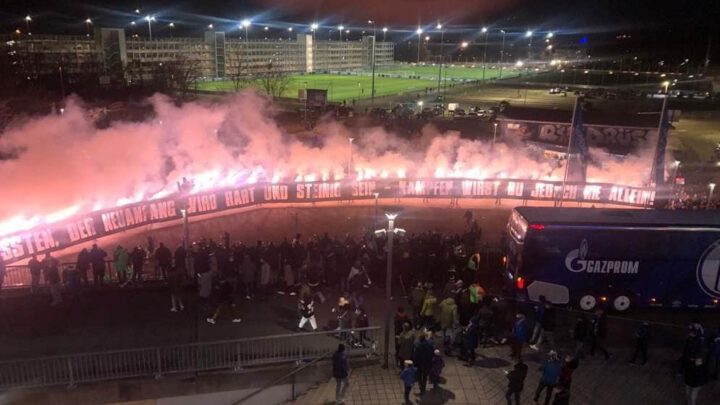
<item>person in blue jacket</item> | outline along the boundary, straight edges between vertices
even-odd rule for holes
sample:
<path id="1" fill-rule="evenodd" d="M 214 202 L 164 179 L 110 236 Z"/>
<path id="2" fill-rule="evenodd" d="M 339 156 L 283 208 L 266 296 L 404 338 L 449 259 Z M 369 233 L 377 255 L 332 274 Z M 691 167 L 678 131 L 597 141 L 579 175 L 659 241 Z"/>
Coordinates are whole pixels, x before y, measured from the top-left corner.
<path id="1" fill-rule="evenodd" d="M 404 389 L 404 399 L 406 404 L 411 403 L 409 397 L 412 387 L 415 382 L 416 378 L 416 370 L 413 364 L 413 360 L 404 360 L 404 368 L 400 375 L 401 380 L 402 378 Z"/>
<path id="2" fill-rule="evenodd" d="M 514 324 L 512 329 L 511 350 L 511 357 L 517 359 L 518 361 L 522 359 L 522 351 L 523 345 L 527 342 L 528 338 L 527 323 L 524 314 L 518 313 L 516 316 L 516 320 Z"/>
<path id="3" fill-rule="evenodd" d="M 551 350 L 548 354 L 548 359 L 540 366 L 541 377 L 537 388 L 535 392 L 534 399 L 537 404 L 541 393 L 545 388 L 545 397 L 544 404 L 549 405 L 552 394 L 554 389 L 558 384 L 562 369 L 562 364 L 559 360 L 558 354 L 554 351 Z"/>

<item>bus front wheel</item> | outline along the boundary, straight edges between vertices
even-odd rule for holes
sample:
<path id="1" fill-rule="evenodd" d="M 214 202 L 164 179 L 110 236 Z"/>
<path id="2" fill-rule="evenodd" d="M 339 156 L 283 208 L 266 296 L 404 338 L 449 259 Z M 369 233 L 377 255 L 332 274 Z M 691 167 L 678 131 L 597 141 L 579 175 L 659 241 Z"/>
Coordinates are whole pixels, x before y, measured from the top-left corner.
<path id="1" fill-rule="evenodd" d="M 631 305 L 631 301 L 628 295 L 618 295 L 613 301 L 613 307 L 616 311 L 621 312 L 627 311 Z"/>
<path id="2" fill-rule="evenodd" d="M 581 296 L 578 302 L 580 309 L 584 310 L 585 311 L 589 311 L 593 310 L 596 306 L 597 304 L 597 300 L 595 296 L 593 295 L 587 294 L 582 296 Z"/>

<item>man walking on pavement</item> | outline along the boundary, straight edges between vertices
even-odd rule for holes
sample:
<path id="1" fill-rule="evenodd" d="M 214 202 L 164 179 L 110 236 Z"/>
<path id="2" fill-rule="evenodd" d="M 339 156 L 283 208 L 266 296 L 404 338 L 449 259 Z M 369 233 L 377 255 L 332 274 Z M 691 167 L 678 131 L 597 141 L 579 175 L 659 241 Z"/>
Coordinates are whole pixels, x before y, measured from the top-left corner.
<path id="1" fill-rule="evenodd" d="M 534 401 L 537 403 L 543 390 L 545 390 L 545 396 L 544 405 L 549 405 L 552 394 L 554 389 L 558 384 L 562 369 L 562 365 L 556 352 L 551 350 L 548 354 L 548 359 L 544 362 L 540 368 L 541 374 L 541 378 L 534 396 Z"/>
<path id="2" fill-rule="evenodd" d="M 508 380 L 508 389 L 506 393 L 506 398 L 508 405 L 512 405 L 513 398 L 516 405 L 520 405 L 520 395 L 524 387 L 524 383 L 529 367 L 520 360 L 514 366 L 512 370 L 506 371 L 506 377 Z"/>
<path id="3" fill-rule="evenodd" d="M 332 359 L 333 371 L 333 376 L 336 381 L 336 397 L 335 404 L 343 404 L 343 397 L 347 389 L 348 385 L 349 367 L 346 353 L 345 352 L 345 344 L 340 343 L 337 350 L 334 354 Z"/>
<path id="4" fill-rule="evenodd" d="M 420 390 L 419 395 L 424 395 L 425 393 L 428 379 L 432 366 L 432 361 L 434 353 L 434 347 L 432 342 L 427 339 L 426 333 L 422 333 L 420 336 L 415 348 L 414 357 L 413 362 L 417 369 L 417 374 Z"/>

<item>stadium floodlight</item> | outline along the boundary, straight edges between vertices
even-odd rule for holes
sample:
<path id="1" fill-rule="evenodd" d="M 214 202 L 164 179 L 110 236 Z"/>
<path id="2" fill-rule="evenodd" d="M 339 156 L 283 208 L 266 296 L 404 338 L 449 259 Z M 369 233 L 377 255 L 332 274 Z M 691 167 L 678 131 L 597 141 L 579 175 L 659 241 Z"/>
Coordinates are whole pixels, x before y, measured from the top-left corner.
<path id="1" fill-rule="evenodd" d="M 288 31 L 291 32 L 293 31 L 293 28 L 292 27 L 288 27 Z"/>
<path id="2" fill-rule="evenodd" d="M 467 41 L 463 41 L 461 44 L 461 48 L 465 49 L 466 48 L 468 47 L 469 43 Z"/>
<path id="3" fill-rule="evenodd" d="M 174 28 L 175 26 L 174 22 L 171 22 L 167 25 L 171 28 Z"/>
<path id="4" fill-rule="evenodd" d="M 387 27 L 383 27 L 382 30 L 385 34 L 388 30 L 388 28 Z"/>
<path id="5" fill-rule="evenodd" d="M 528 30 L 525 35 L 527 37 L 531 37 L 533 35 L 533 31 L 529 30 Z"/>
<path id="6" fill-rule="evenodd" d="M 442 24 L 438 23 L 436 26 L 436 29 L 441 30 L 443 28 Z"/>
<path id="7" fill-rule="evenodd" d="M 417 35 L 421 35 L 423 31 L 419 26 L 416 31 Z"/>
<path id="8" fill-rule="evenodd" d="M 241 22 L 241 24 L 243 28 L 247 28 L 251 25 L 251 21 L 248 19 L 243 19 Z"/>
<path id="9" fill-rule="evenodd" d="M 318 29 L 319 28 L 319 24 L 317 23 L 312 23 L 311 26 L 311 30 L 314 31 Z"/>
<path id="10" fill-rule="evenodd" d="M 549 32 L 546 37 L 548 38 L 552 38 L 554 36 L 553 32 Z"/>
<path id="11" fill-rule="evenodd" d="M 338 28 L 339 31 L 343 31 L 345 28 L 343 25 L 339 25 Z"/>
<path id="12" fill-rule="evenodd" d="M 481 30 L 482 33 L 486 33 L 488 32 L 488 28 L 487 27 L 483 27 Z"/>
<path id="13" fill-rule="evenodd" d="M 525 63 L 521 60 L 518 60 L 515 65 L 517 67 L 522 67 L 524 64 Z"/>
<path id="14" fill-rule="evenodd" d="M 208 27 L 208 28 L 212 30 L 213 28 L 214 30 L 214 25 L 213 24 L 209 24 Z"/>

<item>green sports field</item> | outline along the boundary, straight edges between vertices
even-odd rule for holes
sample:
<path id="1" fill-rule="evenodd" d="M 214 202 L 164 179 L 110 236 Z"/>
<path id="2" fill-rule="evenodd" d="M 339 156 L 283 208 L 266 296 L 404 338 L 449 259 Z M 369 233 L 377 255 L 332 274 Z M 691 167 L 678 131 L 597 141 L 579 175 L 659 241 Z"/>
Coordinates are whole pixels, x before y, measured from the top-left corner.
<path id="1" fill-rule="evenodd" d="M 381 74 L 385 73 L 389 74 L 407 76 L 418 76 L 437 79 L 439 66 L 411 65 L 399 64 L 392 66 L 378 68 L 377 72 Z M 456 66 L 444 65 L 442 73 L 443 78 L 453 79 L 482 80 L 483 76 L 482 64 Z M 490 80 L 499 76 L 500 70 L 493 68 L 488 66 L 485 70 L 485 79 Z M 503 69 L 503 76 L 514 76 L 515 72 L 508 69 Z"/>
<path id="2" fill-rule="evenodd" d="M 307 88 L 314 89 L 327 89 L 329 100 L 338 102 L 344 100 L 350 103 L 352 99 L 361 99 L 370 98 L 371 92 L 371 76 L 359 76 L 324 74 L 291 76 L 291 82 L 283 97 L 296 98 L 298 94 L 298 90 Z M 417 91 L 422 91 L 427 88 L 432 88 L 436 85 L 434 81 L 422 79 L 389 78 L 376 76 L 376 96 L 399 95 L 406 92 Z M 214 91 L 227 91 L 231 92 L 235 90 L 233 82 L 229 80 L 227 81 L 205 82 L 198 84 L 199 90 Z M 251 82 L 246 86 L 261 88 L 260 84 Z"/>

